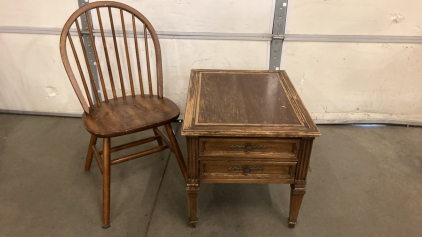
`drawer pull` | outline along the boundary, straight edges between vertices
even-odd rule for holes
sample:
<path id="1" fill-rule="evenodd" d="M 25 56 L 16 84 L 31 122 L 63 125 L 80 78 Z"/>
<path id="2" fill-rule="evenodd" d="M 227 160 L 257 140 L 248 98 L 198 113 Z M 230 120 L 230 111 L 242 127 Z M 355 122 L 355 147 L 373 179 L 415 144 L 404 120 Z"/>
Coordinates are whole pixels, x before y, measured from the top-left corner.
<path id="1" fill-rule="evenodd" d="M 255 149 L 265 149 L 269 146 L 265 145 L 245 145 L 247 146 L 243 145 L 231 145 L 230 148 L 233 149 L 245 149 L 246 152 L 249 152 Z"/>
<path id="2" fill-rule="evenodd" d="M 242 171 L 246 174 L 250 173 L 252 171 L 262 171 L 266 168 L 262 167 L 256 166 L 258 167 L 230 167 L 229 170 L 232 171 Z"/>

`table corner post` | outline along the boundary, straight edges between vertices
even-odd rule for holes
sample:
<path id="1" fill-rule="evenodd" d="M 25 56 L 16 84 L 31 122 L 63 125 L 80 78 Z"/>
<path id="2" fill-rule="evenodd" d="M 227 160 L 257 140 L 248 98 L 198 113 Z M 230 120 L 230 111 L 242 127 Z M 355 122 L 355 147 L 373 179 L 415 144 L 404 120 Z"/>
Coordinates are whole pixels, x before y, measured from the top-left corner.
<path id="1" fill-rule="evenodd" d="M 187 185 L 186 189 L 188 197 L 189 217 L 189 222 L 191 227 L 196 227 L 197 219 L 198 200 L 199 186 L 199 175 L 198 158 L 197 160 L 198 154 L 198 137 L 187 136 L 187 151 L 188 149 L 187 156 Z"/>
<path id="2" fill-rule="evenodd" d="M 297 219 L 302 202 L 304 196 L 306 192 L 306 181 L 313 142 L 314 138 L 302 138 L 300 145 L 299 155 L 296 170 L 294 183 L 291 186 L 290 202 L 289 221 L 289 227 L 294 228 L 297 223 Z"/>

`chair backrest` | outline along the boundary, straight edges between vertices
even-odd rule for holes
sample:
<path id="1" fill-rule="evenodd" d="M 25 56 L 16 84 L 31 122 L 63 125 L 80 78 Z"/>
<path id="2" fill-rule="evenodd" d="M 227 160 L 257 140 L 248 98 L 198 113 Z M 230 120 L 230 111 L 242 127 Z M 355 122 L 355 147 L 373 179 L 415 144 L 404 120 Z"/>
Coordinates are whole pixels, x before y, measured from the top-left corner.
<path id="1" fill-rule="evenodd" d="M 148 79 L 148 87 L 149 97 L 153 96 L 150 55 L 148 47 L 148 31 L 154 45 L 155 51 L 155 61 L 157 84 L 157 97 L 163 98 L 163 82 L 161 52 L 159 41 L 156 32 L 149 21 L 139 12 L 133 8 L 122 3 L 107 1 L 100 1 L 85 5 L 73 13 L 65 24 L 62 31 L 60 41 L 60 50 L 61 56 L 66 72 L 82 106 L 85 112 L 88 113 L 97 106 L 101 106 L 101 102 L 109 103 L 109 98 L 107 92 L 104 70 L 101 65 L 107 64 L 107 72 L 112 93 L 112 99 L 117 100 L 119 91 L 116 93 L 116 84 L 120 82 L 121 92 L 121 98 L 126 99 L 125 80 L 122 71 L 125 70 L 124 61 L 126 62 L 130 88 L 130 96 L 134 97 L 139 86 L 140 96 L 145 96 L 142 75 L 141 65 L 146 64 L 147 75 Z M 120 23 L 122 27 L 122 32 L 124 44 L 125 60 L 120 58 L 112 10 L 116 11 L 117 8 L 120 13 Z M 145 43 L 144 49 L 146 57 L 146 63 L 141 63 L 141 59 L 139 55 L 139 50 L 142 44 L 138 44 L 138 40 L 136 27 L 137 19 L 143 24 L 143 40 Z M 124 18 L 129 12 L 133 26 L 132 29 L 134 42 L 135 52 L 128 50 L 128 38 Z M 78 67 L 80 81 L 82 82 L 85 93 L 86 99 L 79 86 L 78 81 L 73 72 L 66 48 L 68 42 L 71 48 L 74 58 L 73 64 Z M 107 11 L 111 29 L 111 33 L 113 45 L 107 43 L 103 27 L 103 23 L 107 23 L 100 13 L 103 8 Z M 95 64 L 98 72 L 100 83 L 100 88 L 96 88 L 93 73 L 89 63 L 88 52 L 91 53 L 91 49 L 95 57 Z M 98 34 L 98 30 L 94 32 L 91 21 L 89 17 L 89 11 L 91 11 L 93 22 L 96 14 L 98 21 L 97 23 L 100 29 L 102 49 L 96 45 L 94 34 Z M 130 52 L 136 54 L 136 70 L 132 70 L 130 58 Z M 72 39 L 72 35 L 80 41 L 80 45 L 83 56 L 79 55 L 77 46 Z M 84 15 L 88 25 L 87 29 L 81 29 L 79 21 L 84 20 L 80 17 Z M 115 57 L 109 57 L 109 47 L 114 47 L 114 51 Z M 92 47 L 87 49 L 84 45 L 84 40 L 89 40 Z M 134 78 L 136 73 L 140 83 L 136 86 L 138 82 L 134 82 Z M 103 102 L 100 98 L 98 92 L 101 88 L 103 97 Z M 90 37 L 83 37 L 83 34 L 88 34 Z M 93 102 L 92 96 L 96 97 L 95 98 L 96 103 Z M 76 32 L 71 27 L 76 26 Z M 104 55 L 106 63 L 104 61 L 101 55 Z M 119 82 L 116 82 L 115 78 L 119 78 Z M 118 73 L 115 71 L 116 64 Z M 92 88 L 92 95 L 89 93 Z M 82 65 L 84 60 L 86 65 Z M 88 76 L 84 76 L 84 71 Z M 115 63 L 110 62 L 114 59 Z M 89 105 L 86 103 L 87 98 Z M 89 77 L 89 81 L 85 80 Z"/>

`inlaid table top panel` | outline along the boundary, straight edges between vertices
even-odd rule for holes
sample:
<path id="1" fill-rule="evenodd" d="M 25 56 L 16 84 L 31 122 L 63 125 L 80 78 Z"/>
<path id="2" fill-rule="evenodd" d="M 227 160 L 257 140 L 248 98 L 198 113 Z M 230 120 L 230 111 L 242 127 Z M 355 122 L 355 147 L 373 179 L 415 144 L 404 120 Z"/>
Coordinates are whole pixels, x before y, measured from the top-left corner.
<path id="1" fill-rule="evenodd" d="M 229 125 L 244 124 L 253 124 L 302 125 L 287 97 L 278 78 L 277 74 L 271 73 L 260 74 L 252 73 L 244 73 L 240 74 L 228 73 L 202 73 L 200 88 L 198 108 L 197 124 L 225 124 Z"/>
<path id="2" fill-rule="evenodd" d="M 193 136 L 247 136 L 302 137 L 316 137 L 321 135 L 318 130 L 287 75 L 285 71 L 250 71 L 228 70 L 192 70 L 191 75 L 183 126 L 182 135 Z"/>

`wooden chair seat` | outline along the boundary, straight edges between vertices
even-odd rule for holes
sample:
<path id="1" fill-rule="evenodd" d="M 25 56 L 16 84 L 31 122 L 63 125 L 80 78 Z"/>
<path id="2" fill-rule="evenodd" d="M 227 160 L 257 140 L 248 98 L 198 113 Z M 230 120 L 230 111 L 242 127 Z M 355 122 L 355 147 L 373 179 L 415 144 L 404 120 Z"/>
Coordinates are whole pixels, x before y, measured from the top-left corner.
<path id="1" fill-rule="evenodd" d="M 85 127 L 89 132 L 97 137 L 112 137 L 140 131 L 164 125 L 176 120 L 180 112 L 176 104 L 170 100 L 164 97 L 161 99 L 155 95 L 153 97 L 136 95 L 135 97 L 128 97 L 124 98 L 120 97 L 115 100 L 110 100 L 109 103 L 103 103 L 89 114 L 83 113 L 83 122 Z"/>

